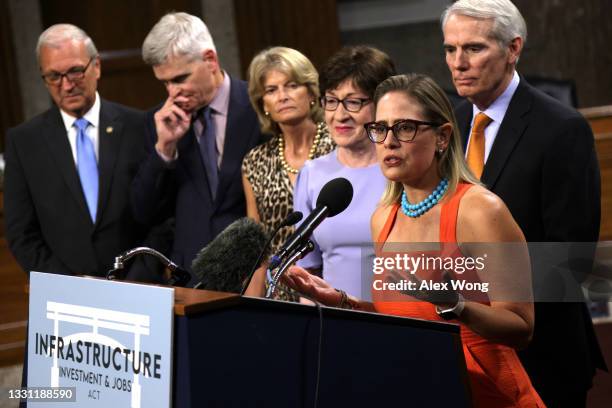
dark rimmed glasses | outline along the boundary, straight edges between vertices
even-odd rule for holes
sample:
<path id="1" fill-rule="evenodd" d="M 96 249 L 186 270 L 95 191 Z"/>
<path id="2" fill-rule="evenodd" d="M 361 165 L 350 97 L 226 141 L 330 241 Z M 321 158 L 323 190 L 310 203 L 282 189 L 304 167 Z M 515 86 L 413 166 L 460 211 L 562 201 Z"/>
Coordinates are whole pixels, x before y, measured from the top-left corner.
<path id="1" fill-rule="evenodd" d="M 387 136 L 389 130 L 391 130 L 396 139 L 402 142 L 412 142 L 416 136 L 417 133 L 420 126 L 428 126 L 437 127 L 442 125 L 438 123 L 422 121 L 410 119 L 404 119 L 398 121 L 391 126 L 387 126 L 385 123 L 377 122 L 370 122 L 365 124 L 364 127 L 370 140 L 375 143 L 383 143 Z"/>
<path id="2" fill-rule="evenodd" d="M 66 72 L 65 73 L 53 72 L 41 75 L 41 76 L 46 83 L 50 85 L 59 85 L 63 77 L 64 77 L 71 82 L 79 81 L 83 79 L 88 68 L 95 57 L 91 57 L 88 63 L 84 67 L 80 66 L 73 67 Z"/>
<path id="3" fill-rule="evenodd" d="M 360 111 L 364 105 L 368 104 L 371 100 L 368 98 L 350 98 L 340 99 L 333 97 L 329 96 L 325 96 L 321 98 L 321 103 L 324 109 L 328 111 L 334 111 L 338 108 L 339 104 L 343 105 L 345 110 L 355 113 Z"/>

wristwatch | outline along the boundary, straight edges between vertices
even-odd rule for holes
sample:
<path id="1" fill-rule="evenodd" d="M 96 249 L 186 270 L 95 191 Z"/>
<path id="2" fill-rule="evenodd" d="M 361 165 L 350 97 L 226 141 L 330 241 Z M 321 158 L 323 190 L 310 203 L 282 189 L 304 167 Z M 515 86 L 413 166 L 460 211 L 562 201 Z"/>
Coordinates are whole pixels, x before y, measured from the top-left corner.
<path id="1" fill-rule="evenodd" d="M 435 307 L 436 312 L 442 319 L 447 320 L 458 319 L 461 314 L 465 306 L 465 300 L 461 294 L 456 294 L 458 295 L 457 302 L 453 307 L 446 309 L 442 309 L 438 306 Z"/>

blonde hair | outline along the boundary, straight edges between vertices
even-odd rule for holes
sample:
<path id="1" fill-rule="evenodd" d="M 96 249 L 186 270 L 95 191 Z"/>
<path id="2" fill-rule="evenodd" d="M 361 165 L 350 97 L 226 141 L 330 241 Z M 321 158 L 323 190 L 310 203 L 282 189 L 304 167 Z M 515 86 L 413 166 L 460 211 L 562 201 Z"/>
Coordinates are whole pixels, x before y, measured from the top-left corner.
<path id="1" fill-rule="evenodd" d="M 264 112 L 263 105 L 264 85 L 265 77 L 270 71 L 275 70 L 283 73 L 300 85 L 305 85 L 316 103 L 310 105 L 310 118 L 316 123 L 323 121 L 323 110 L 318 102 L 320 97 L 318 80 L 319 76 L 317 71 L 309 59 L 297 50 L 285 47 L 274 47 L 263 50 L 253 58 L 248 69 L 248 92 L 251 103 L 258 117 L 263 133 L 278 135 L 280 130 L 277 124 Z"/>
<path id="2" fill-rule="evenodd" d="M 440 177 L 448 179 L 449 184 L 448 192 L 452 194 L 460 181 L 475 184 L 482 184 L 472 173 L 465 162 L 461 141 L 460 134 L 452 106 L 443 90 L 429 76 L 418 74 L 407 74 L 390 77 L 378 85 L 374 97 L 376 105 L 382 97 L 390 92 L 401 92 L 417 102 L 420 106 L 427 121 L 442 124 L 449 123 L 452 128 L 447 149 L 441 154 L 436 152 L 438 171 Z M 400 201 L 403 190 L 402 182 L 387 181 L 387 186 L 381 200 L 381 205 L 391 205 Z"/>

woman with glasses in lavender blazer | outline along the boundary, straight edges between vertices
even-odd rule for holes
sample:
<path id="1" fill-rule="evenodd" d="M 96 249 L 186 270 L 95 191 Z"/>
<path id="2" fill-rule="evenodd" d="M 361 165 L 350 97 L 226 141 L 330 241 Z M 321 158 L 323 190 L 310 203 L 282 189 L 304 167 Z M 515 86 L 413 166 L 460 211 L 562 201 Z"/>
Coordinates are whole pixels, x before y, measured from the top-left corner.
<path id="1" fill-rule="evenodd" d="M 324 221 L 315 231 L 312 237 L 316 249 L 296 264 L 310 272 L 321 276 L 333 286 L 355 296 L 361 297 L 369 294 L 369 285 L 362 285 L 362 275 L 370 279 L 373 255 L 369 219 L 385 189 L 386 181 L 377 163 L 375 146 L 369 140 L 363 125 L 375 119 L 373 97 L 376 86 L 385 79 L 395 74 L 395 66 L 389 56 L 380 50 L 366 46 L 350 46 L 340 50 L 327 61 L 320 73 L 321 102 L 324 109 L 325 121 L 337 148 L 328 154 L 307 162 L 299 173 L 294 192 L 294 209 L 307 215 L 314 209 L 319 191 L 330 180 L 342 176 L 352 183 L 354 191 L 353 198 L 347 209 L 341 213 Z"/>

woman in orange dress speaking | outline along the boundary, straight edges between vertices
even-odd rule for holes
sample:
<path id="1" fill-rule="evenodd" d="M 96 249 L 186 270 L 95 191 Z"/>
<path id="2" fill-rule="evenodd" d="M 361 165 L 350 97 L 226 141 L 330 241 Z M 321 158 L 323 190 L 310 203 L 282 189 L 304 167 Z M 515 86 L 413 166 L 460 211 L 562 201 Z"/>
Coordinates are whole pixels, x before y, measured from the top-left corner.
<path id="1" fill-rule="evenodd" d="M 433 80 L 426 76 L 411 74 L 391 77 L 380 84 L 375 93 L 376 121 L 365 125 L 369 138 L 376 144 L 377 158 L 388 184 L 379 206 L 372 216 L 371 227 L 378 257 L 397 252 L 396 243 L 419 246 L 423 243 L 438 243 L 438 255 L 447 261 L 467 258 L 484 260 L 478 268 L 474 265 L 467 271 L 452 270 L 427 276 L 420 270 L 413 273 L 391 269 L 375 277 L 402 290 L 373 290 L 373 303 L 357 299 L 333 288 L 323 280 L 298 268 L 290 268 L 283 281 L 305 295 L 327 305 L 433 320 L 450 321 L 460 325 L 463 347 L 475 407 L 544 407 L 543 403 L 533 387 L 514 350 L 525 347 L 532 337 L 534 320 L 529 261 L 522 232 L 501 200 L 483 187 L 468 169 L 464 159 L 458 130 L 452 108 L 445 94 Z M 488 283 L 487 290 L 472 301 L 462 290 L 453 290 L 450 282 L 469 279 L 471 285 Z M 423 288 L 422 282 L 449 283 L 449 290 L 432 290 L 431 286 Z M 411 282 L 399 287 L 399 282 Z"/>

